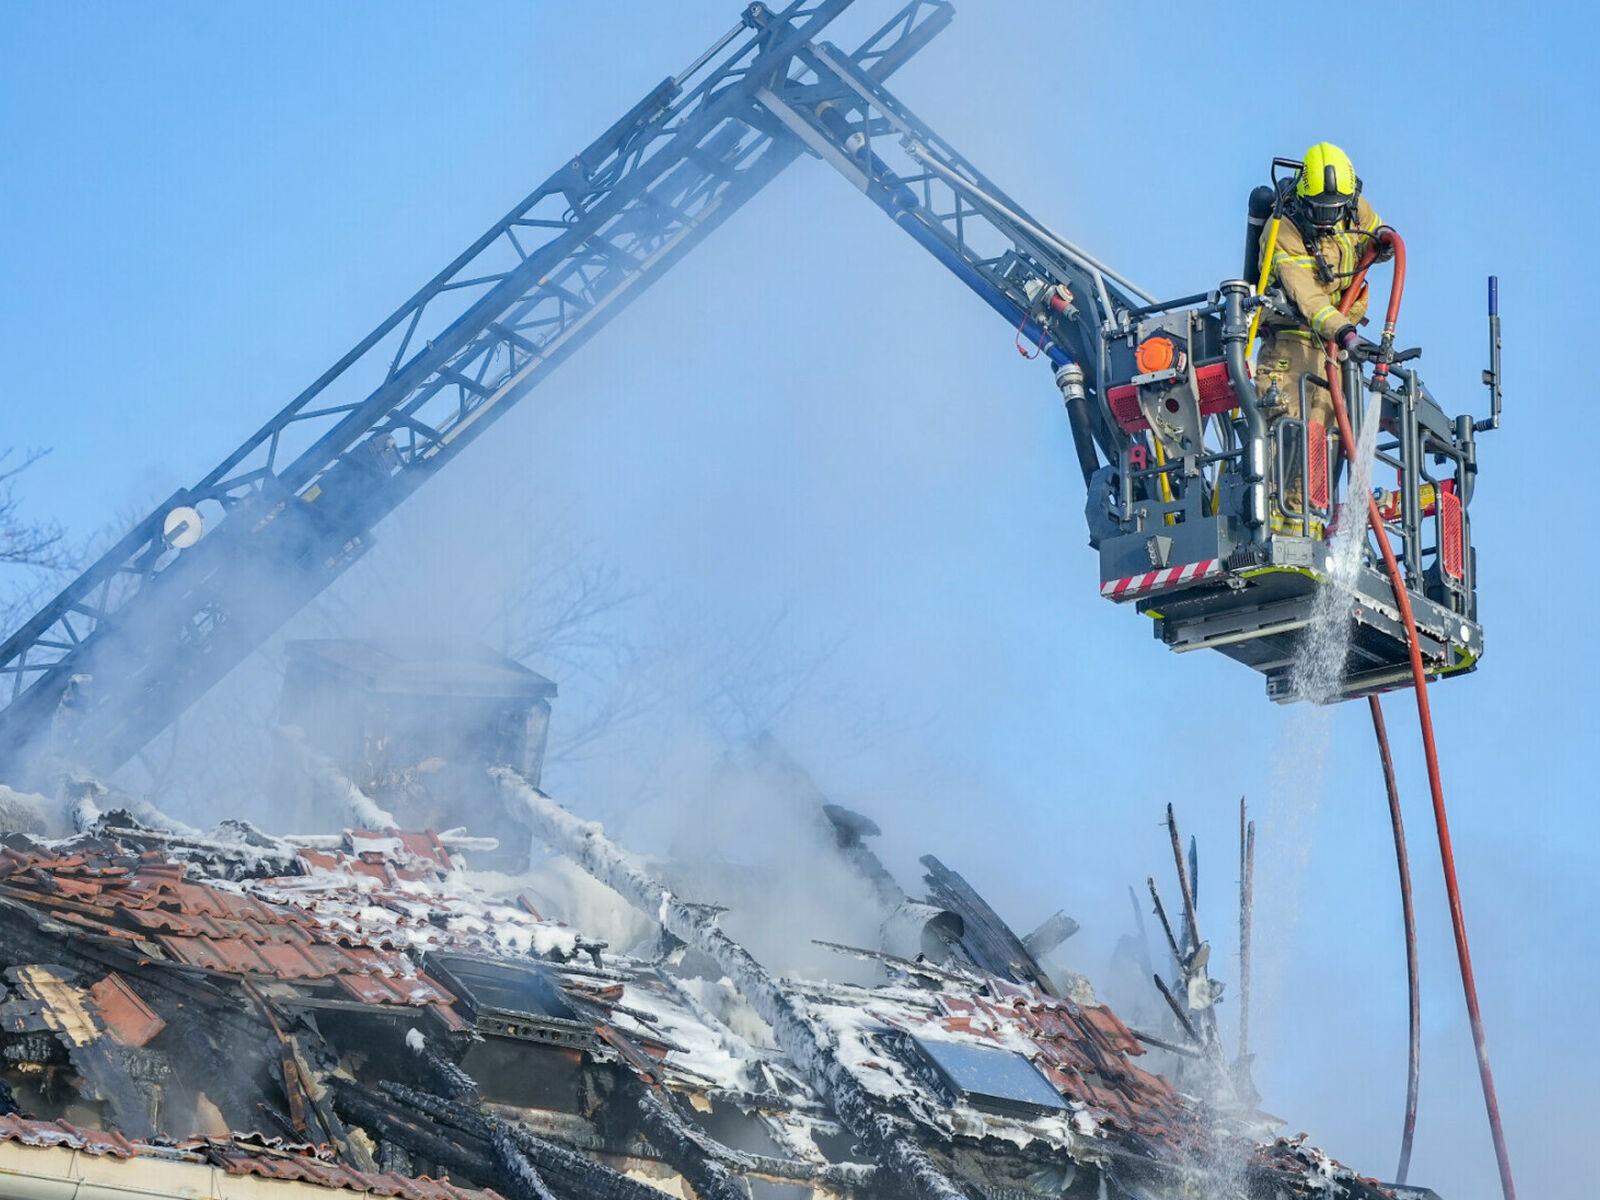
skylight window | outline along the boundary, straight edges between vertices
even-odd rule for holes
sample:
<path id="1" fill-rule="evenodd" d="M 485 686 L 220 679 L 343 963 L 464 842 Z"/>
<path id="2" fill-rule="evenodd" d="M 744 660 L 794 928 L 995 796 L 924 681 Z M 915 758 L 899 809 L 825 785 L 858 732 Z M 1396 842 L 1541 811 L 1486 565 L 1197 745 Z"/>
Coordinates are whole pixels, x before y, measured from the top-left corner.
<path id="1" fill-rule="evenodd" d="M 1029 1115 L 1066 1110 L 1069 1106 L 1038 1068 L 1020 1053 L 1002 1048 L 913 1037 L 912 1041 L 947 1087 L 960 1098 L 975 1106 L 1014 1115 Z"/>

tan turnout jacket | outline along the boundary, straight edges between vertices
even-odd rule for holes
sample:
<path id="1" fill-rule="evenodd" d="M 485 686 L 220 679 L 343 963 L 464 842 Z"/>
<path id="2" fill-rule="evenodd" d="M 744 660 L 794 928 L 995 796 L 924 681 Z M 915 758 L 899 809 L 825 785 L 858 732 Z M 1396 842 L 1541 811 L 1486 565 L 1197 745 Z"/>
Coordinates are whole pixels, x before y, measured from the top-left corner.
<path id="1" fill-rule="evenodd" d="M 1358 197 L 1355 223 L 1345 220 L 1337 230 L 1317 237 L 1315 249 L 1336 277 L 1330 284 L 1321 277 L 1312 250 L 1308 248 L 1299 228 L 1287 218 L 1280 223 L 1268 286 L 1279 283 L 1317 338 L 1329 340 L 1346 324 L 1359 324 L 1367 306 L 1364 297 L 1353 305 L 1348 317 L 1337 311 L 1346 287 L 1370 239 L 1381 226 L 1381 220 L 1364 197 Z M 1266 253 L 1271 223 L 1262 231 L 1262 254 Z M 1273 330 L 1269 321 L 1269 330 L 1280 336 L 1290 331 L 1282 327 Z"/>

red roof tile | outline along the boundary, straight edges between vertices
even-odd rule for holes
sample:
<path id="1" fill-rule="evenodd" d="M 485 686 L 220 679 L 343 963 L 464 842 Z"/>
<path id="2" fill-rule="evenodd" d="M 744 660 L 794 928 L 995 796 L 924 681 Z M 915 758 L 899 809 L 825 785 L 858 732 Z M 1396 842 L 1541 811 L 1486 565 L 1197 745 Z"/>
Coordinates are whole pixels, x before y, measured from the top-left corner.
<path id="1" fill-rule="evenodd" d="M 422 974 L 413 959 L 396 946 L 394 932 L 366 935 L 347 903 L 326 916 L 293 904 L 273 904 L 221 885 L 186 879 L 182 864 L 140 858 L 131 871 L 113 875 L 81 854 L 52 858 L 9 851 L 0 854 L 0 890 L 76 927 L 105 936 L 149 940 L 173 961 L 224 974 L 298 980 L 329 980 L 365 1002 L 410 1005 L 449 1005 L 455 998 L 446 988 Z M 404 846 L 413 855 L 440 849 L 421 834 Z"/>
<path id="2" fill-rule="evenodd" d="M 372 974 L 362 975 L 341 974 L 337 979 L 339 986 L 355 998 L 367 1003 L 384 1003 L 418 1005 L 451 1002 L 453 997 L 429 977 L 386 977 Z"/>
<path id="3" fill-rule="evenodd" d="M 115 1131 L 94 1131 L 81 1129 L 64 1121 L 47 1122 L 30 1120 L 16 1115 L 0 1115 L 0 1140 L 18 1142 L 34 1146 L 49 1146 L 64 1145 L 96 1155 L 109 1155 L 129 1159 L 139 1152 L 138 1144 L 130 1142 Z"/>
<path id="4" fill-rule="evenodd" d="M 35 1121 L 17 1116 L 0 1116 L 0 1140 L 38 1147 L 64 1146 L 93 1155 L 127 1159 L 144 1155 L 216 1165 L 231 1174 L 311 1183 L 326 1187 L 413 1200 L 499 1200 L 497 1192 L 461 1187 L 445 1181 L 383 1173 L 362 1172 L 315 1156 L 308 1147 L 270 1145 L 260 1138 L 196 1139 L 159 1147 L 126 1139 L 114 1131 L 86 1130 L 64 1122 Z"/>
<path id="5" fill-rule="evenodd" d="M 165 1021 L 147 1006 L 144 1002 L 120 976 L 112 972 L 89 989 L 89 996 L 112 1038 L 123 1046 L 142 1047 L 165 1027 Z"/>

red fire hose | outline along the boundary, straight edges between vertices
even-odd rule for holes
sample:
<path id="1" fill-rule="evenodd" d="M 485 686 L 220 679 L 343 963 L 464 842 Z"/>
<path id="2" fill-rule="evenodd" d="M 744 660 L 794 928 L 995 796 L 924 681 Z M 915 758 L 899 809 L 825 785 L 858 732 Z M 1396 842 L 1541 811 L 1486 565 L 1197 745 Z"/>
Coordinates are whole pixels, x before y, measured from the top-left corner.
<path id="1" fill-rule="evenodd" d="M 1407 1181 L 1414 1140 L 1419 1089 L 1421 1024 L 1419 969 L 1412 888 L 1399 794 L 1380 699 L 1375 694 L 1367 696 L 1388 797 L 1400 885 L 1407 965 L 1408 997 L 1408 1064 L 1406 1100 L 1400 1152 L 1395 1182 L 1403 1184 Z"/>
<path id="2" fill-rule="evenodd" d="M 1366 496 L 1369 521 L 1385 563 L 1408 636 L 1410 660 L 1436 826 L 1460 972 L 1487 1113 L 1505 1200 L 1515 1200 L 1516 1194 L 1489 1059 L 1472 966 L 1454 862 L 1420 644 L 1409 593 L 1373 496 Z M 1382 347 L 1390 350 L 1403 294 L 1407 257 L 1403 240 L 1393 230 L 1383 230 L 1377 241 L 1394 251 L 1395 273 L 1384 326 Z M 1327 380 L 1346 458 L 1354 476 L 1354 439 L 1342 389 L 1340 362 L 1335 344 L 1326 342 Z M 1346 292 L 1341 311 L 1347 311 L 1359 292 L 1367 270 L 1378 257 L 1374 245 L 1367 250 Z M 1387 375 L 1387 365 L 1380 361 L 1374 372 L 1379 382 Z"/>

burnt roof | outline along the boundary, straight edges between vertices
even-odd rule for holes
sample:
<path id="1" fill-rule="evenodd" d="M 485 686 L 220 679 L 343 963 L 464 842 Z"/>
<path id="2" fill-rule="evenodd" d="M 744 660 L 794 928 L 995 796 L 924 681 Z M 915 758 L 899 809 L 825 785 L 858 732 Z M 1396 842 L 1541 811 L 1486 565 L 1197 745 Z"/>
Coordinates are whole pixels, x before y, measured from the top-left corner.
<path id="1" fill-rule="evenodd" d="M 0 1141 L 38 1148 L 63 1147 L 91 1156 L 124 1159 L 143 1158 L 216 1167 L 230 1175 L 294 1181 L 406 1200 L 501 1200 L 493 1190 L 460 1187 L 446 1181 L 387 1172 L 364 1172 L 345 1166 L 313 1146 L 260 1137 L 199 1138 L 154 1143 L 127 1139 L 114 1130 L 89 1130 L 64 1121 L 33 1120 L 14 1115 L 0 1115 Z"/>
<path id="2" fill-rule="evenodd" d="M 225 871 L 215 850 L 190 855 L 178 839 L 117 825 L 56 845 L 16 839 L 0 850 L 0 955 L 17 997 L 0 1006 L 0 1039 L 49 1070 L 82 1078 L 72 1114 L 103 1096 L 99 1131 L 68 1123 L 66 1107 L 0 1118 L 0 1141 L 69 1145 L 97 1155 L 163 1154 L 243 1173 L 425 1200 L 539 1196 L 516 1185 L 523 1169 L 544 1175 L 558 1199 L 649 1200 L 654 1193 L 615 1169 L 679 1172 L 704 1200 L 718 1200 L 718 1170 L 872 1195 L 875 1166 L 839 1160 L 838 1126 L 802 1064 L 785 1056 L 726 979 L 685 977 L 664 960 L 618 955 L 540 913 L 525 895 L 509 899 L 483 893 L 432 833 L 347 833 L 338 849 L 241 844 Z M 1013 1190 L 1006 1173 L 1067 1164 L 1141 1180 L 1143 1196 L 1180 1195 L 1207 1162 L 1224 1156 L 1267 1174 L 1284 1195 L 1371 1198 L 1394 1194 L 1345 1170 L 1299 1140 L 1261 1140 L 1263 1115 L 1202 1101 L 1141 1064 L 1147 1047 L 1111 1010 L 954 962 L 941 967 L 885 958 L 891 979 L 876 987 L 790 980 L 793 995 L 861 1088 L 947 1159 L 976 1195 Z M 154 1137 L 127 1122 L 146 1119 L 141 1080 L 197 1074 L 234 1125 L 229 1136 L 157 1122 Z M 777 1141 L 765 1155 L 720 1146 L 695 1114 L 742 1111 Z M 416 1162 L 454 1182 L 421 1178 Z"/>

